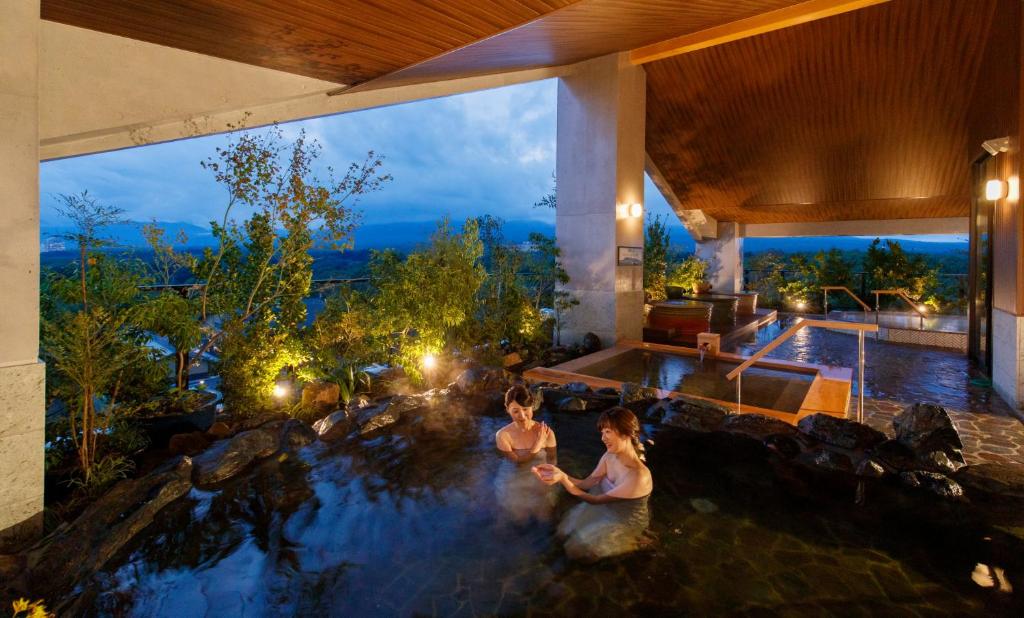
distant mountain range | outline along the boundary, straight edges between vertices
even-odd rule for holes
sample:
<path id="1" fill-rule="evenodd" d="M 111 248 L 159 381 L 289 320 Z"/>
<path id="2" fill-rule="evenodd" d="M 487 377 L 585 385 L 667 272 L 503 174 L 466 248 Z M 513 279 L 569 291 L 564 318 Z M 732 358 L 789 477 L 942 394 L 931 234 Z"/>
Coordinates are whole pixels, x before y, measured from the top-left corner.
<path id="1" fill-rule="evenodd" d="M 392 248 L 404 250 L 426 242 L 437 228 L 437 221 L 397 221 L 392 223 L 359 225 L 355 232 L 355 249 L 373 249 Z M 799 252 L 815 252 L 824 248 L 836 248 L 842 250 L 866 250 L 873 239 L 854 237 L 805 237 L 801 238 L 749 238 L 744 240 L 744 250 L 748 253 L 775 250 L 788 253 Z M 504 222 L 502 230 L 505 241 L 509 243 L 525 242 L 531 232 L 539 232 L 549 236 L 554 235 L 555 225 L 535 220 L 511 220 Z M 188 246 L 199 248 L 214 245 L 214 239 L 208 228 L 182 222 L 158 222 L 167 231 L 166 239 L 174 239 L 181 230 L 188 236 Z M 127 222 L 108 227 L 104 234 L 120 246 L 134 248 L 147 247 L 142 231 L 143 222 Z M 909 252 L 940 254 L 967 250 L 967 242 L 930 242 L 900 239 L 900 244 Z M 668 225 L 672 244 L 683 250 L 693 250 L 694 242 L 682 225 Z M 42 240 L 67 233 L 68 227 L 45 226 L 41 228 Z"/>

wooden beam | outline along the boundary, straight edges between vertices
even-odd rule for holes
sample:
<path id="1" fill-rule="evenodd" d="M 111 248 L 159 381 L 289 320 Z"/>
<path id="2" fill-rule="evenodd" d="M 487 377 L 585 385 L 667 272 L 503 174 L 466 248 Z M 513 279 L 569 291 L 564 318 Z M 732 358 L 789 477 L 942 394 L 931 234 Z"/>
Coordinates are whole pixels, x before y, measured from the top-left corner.
<path id="1" fill-rule="evenodd" d="M 880 4 L 890 0 L 810 0 L 805 2 L 693 33 L 684 35 L 635 49 L 630 52 L 630 61 L 636 66 L 673 56 L 683 54 L 785 28 Z"/>

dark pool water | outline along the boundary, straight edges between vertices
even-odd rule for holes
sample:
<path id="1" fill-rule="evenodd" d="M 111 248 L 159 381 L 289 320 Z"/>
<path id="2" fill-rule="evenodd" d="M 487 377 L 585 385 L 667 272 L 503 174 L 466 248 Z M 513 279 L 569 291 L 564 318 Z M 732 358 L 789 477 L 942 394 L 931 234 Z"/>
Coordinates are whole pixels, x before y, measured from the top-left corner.
<path id="1" fill-rule="evenodd" d="M 581 374 L 633 383 L 730 402 L 736 402 L 736 382 L 727 380 L 726 375 L 739 364 L 680 355 L 666 354 L 638 349 L 635 349 L 578 370 Z M 754 366 L 743 373 L 743 403 L 753 406 L 794 413 L 798 411 L 814 378 L 813 374 L 772 370 Z"/>
<path id="2" fill-rule="evenodd" d="M 574 503 L 560 491 L 550 520 L 521 523 L 502 504 L 500 479 L 509 465 L 492 452 L 492 437 L 505 420 L 442 407 L 382 438 L 313 445 L 285 460 L 272 460 L 212 491 L 195 491 L 161 513 L 154 525 L 95 581 L 82 583 L 97 614 L 139 616 L 237 616 L 324 615 L 339 616 L 698 615 L 1020 615 L 1019 593 L 1001 594 L 978 587 L 969 577 L 977 562 L 1003 566 L 1016 589 L 1023 592 L 1021 541 L 942 506 L 895 503 L 885 488 L 869 489 L 867 506 L 854 507 L 852 488 L 774 472 L 762 449 L 731 442 L 697 441 L 668 429 L 654 435 L 647 453 L 656 484 L 650 503 L 650 549 L 588 565 L 568 560 L 555 533 L 557 519 Z M 558 432 L 559 463 L 573 475 L 584 476 L 602 452 L 592 413 L 541 415 Z"/>
<path id="3" fill-rule="evenodd" d="M 910 402 L 929 402 L 964 411 L 990 411 L 994 406 L 1004 410 L 1006 406 L 994 392 L 988 382 L 972 365 L 964 354 L 944 349 L 893 343 L 865 336 L 865 395 L 870 398 Z M 771 352 L 767 357 L 810 363 L 854 368 L 854 390 L 856 394 L 857 335 L 812 328 L 799 330 L 793 337 Z M 795 321 L 793 316 L 783 316 L 777 321 L 761 328 L 748 339 L 730 347 L 726 351 L 747 355 L 752 354 L 777 337 Z"/>

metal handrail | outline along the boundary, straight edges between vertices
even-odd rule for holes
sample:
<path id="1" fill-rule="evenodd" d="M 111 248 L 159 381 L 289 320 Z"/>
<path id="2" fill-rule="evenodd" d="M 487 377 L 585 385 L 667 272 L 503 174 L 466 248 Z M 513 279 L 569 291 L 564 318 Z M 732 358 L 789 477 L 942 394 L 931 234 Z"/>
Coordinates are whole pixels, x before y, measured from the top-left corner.
<path id="1" fill-rule="evenodd" d="M 852 299 L 862 306 L 865 312 L 869 312 L 872 311 L 871 307 L 861 299 L 846 286 L 820 286 L 824 293 L 824 300 L 825 314 L 826 320 L 828 313 L 828 290 L 838 290 L 846 292 Z"/>
<path id="2" fill-rule="evenodd" d="M 863 422 L 864 380 L 864 332 L 878 332 L 878 325 L 837 321 L 803 319 L 789 328 L 727 374 L 726 378 L 731 381 L 737 379 L 737 412 L 741 412 L 741 405 L 742 373 L 747 369 L 802 329 L 811 327 L 841 330 L 858 330 L 858 394 L 857 417 L 858 422 Z"/>
<path id="3" fill-rule="evenodd" d="M 879 321 L 879 313 L 880 295 L 884 294 L 896 296 L 900 298 L 910 306 L 914 312 L 918 314 L 920 319 L 919 330 L 923 330 L 924 326 L 923 321 L 925 317 L 925 313 L 919 309 L 915 301 L 908 296 L 903 290 L 897 289 L 883 289 L 881 290 L 871 290 L 876 298 L 875 308 L 876 316 L 876 325 Z"/>

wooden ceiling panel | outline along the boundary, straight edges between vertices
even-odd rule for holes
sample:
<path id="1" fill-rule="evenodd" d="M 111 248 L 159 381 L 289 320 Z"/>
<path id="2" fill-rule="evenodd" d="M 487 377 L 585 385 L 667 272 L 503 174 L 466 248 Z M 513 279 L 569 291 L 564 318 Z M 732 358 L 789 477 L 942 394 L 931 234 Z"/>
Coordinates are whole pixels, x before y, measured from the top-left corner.
<path id="1" fill-rule="evenodd" d="M 576 0 L 375 0 L 115 0 L 42 0 L 42 18 L 52 21 L 343 84 L 360 83 L 491 36 L 571 4 Z"/>
<path id="2" fill-rule="evenodd" d="M 523 69 L 567 65 L 591 58 L 631 49 L 686 33 L 691 33 L 799 3 L 803 0 L 646 0 L 582 0 L 514 29 L 438 56 L 390 74 L 366 84 L 357 90 L 395 86 Z"/>
<path id="3" fill-rule="evenodd" d="M 895 0 L 890 3 L 646 64 L 648 79 L 647 152 L 686 208 L 699 209 L 720 220 L 756 223 L 850 219 L 966 216 L 970 202 L 967 118 L 972 92 L 994 7 L 994 0 L 963 2 L 956 0 Z"/>

